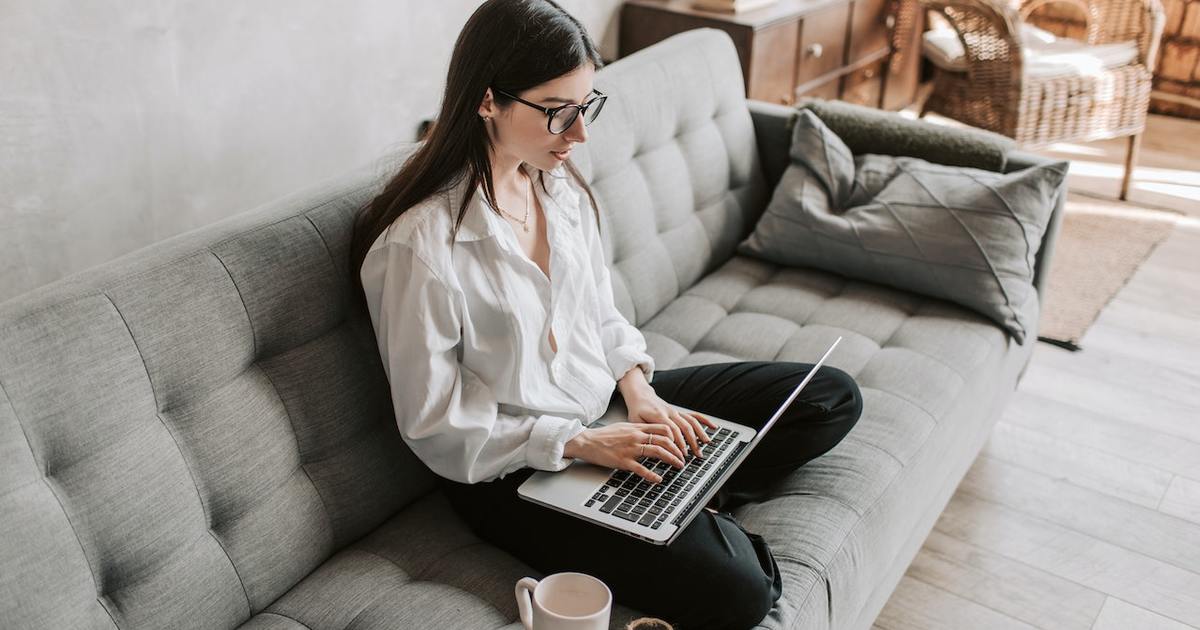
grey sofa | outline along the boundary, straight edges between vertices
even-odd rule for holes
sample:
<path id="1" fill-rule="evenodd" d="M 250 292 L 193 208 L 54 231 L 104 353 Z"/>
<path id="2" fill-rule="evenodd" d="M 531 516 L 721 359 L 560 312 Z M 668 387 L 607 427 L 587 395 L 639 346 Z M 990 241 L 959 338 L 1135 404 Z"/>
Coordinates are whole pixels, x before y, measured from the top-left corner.
<path id="1" fill-rule="evenodd" d="M 451 511 L 433 476 L 399 439 L 369 319 L 351 307 L 348 243 L 353 215 L 397 163 L 392 155 L 263 207 L 176 237 L 0 304 L 0 628 L 517 628 L 513 583 L 536 571 L 473 536 Z M 842 444 L 777 484 L 770 500 L 734 513 L 747 528 L 766 536 L 783 571 L 784 593 L 763 628 L 869 628 L 988 434 L 1030 357 L 1032 340 L 1017 346 L 985 318 L 950 304 L 819 271 L 778 267 L 733 253 L 751 230 L 787 160 L 789 108 L 745 101 L 736 49 L 722 32 L 701 29 L 677 36 L 603 69 L 596 86 L 614 96 L 577 159 L 602 201 L 618 306 L 644 333 L 660 368 L 737 359 L 814 360 L 836 334 L 846 337 L 831 363 L 856 376 L 865 398 L 864 416 Z M 1039 289 L 1057 228 L 1058 211 L 1039 257 Z M 638 614 L 617 603 L 613 628 Z M 1036 158 L 1012 154 L 1009 169 Z M 1023 306 L 1036 315 L 1038 299 Z"/>

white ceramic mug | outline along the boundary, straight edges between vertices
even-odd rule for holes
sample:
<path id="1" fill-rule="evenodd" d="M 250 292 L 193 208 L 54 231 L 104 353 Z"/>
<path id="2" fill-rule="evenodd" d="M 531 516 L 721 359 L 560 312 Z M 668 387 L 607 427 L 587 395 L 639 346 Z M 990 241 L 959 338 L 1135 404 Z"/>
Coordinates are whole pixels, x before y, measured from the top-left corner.
<path id="1" fill-rule="evenodd" d="M 565 572 L 549 575 L 539 581 L 531 577 L 524 577 L 516 583 L 515 590 L 521 622 L 527 630 L 608 630 L 612 603 L 611 591 L 604 582 L 590 575 L 574 572 Z"/>

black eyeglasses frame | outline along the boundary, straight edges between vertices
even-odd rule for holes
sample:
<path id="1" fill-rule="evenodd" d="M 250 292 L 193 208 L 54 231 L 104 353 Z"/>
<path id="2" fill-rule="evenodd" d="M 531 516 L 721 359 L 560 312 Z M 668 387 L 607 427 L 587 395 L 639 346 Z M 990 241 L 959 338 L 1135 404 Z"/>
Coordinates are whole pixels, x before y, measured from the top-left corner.
<path id="1" fill-rule="evenodd" d="M 587 117 L 587 110 L 594 106 L 601 108 L 609 96 L 593 88 L 589 94 L 597 95 L 582 105 L 570 103 L 550 108 L 523 99 L 515 95 L 493 87 L 494 91 L 516 101 L 541 111 L 547 115 L 547 131 L 552 134 L 557 135 L 564 133 L 573 126 L 577 118 L 582 115 L 586 126 L 590 124 Z M 555 132 L 550 126 L 557 112 L 568 108 L 575 108 L 576 112 L 570 122 L 561 131 Z M 598 118 L 599 109 L 596 114 Z"/>

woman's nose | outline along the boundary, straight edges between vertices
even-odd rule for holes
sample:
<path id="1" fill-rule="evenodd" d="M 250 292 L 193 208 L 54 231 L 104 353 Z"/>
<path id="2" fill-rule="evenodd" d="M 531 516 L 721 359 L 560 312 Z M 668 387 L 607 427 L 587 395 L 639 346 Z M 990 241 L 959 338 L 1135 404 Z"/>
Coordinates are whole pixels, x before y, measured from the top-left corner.
<path id="1" fill-rule="evenodd" d="M 579 115 L 564 134 L 570 139 L 577 143 L 586 142 L 587 136 L 586 126 L 584 122 L 585 115 Z"/>

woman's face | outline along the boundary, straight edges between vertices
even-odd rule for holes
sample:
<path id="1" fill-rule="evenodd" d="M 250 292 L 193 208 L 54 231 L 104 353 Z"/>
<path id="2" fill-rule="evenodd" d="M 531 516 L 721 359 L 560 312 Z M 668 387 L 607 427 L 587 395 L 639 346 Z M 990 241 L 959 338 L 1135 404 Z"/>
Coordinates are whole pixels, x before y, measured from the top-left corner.
<path id="1" fill-rule="evenodd" d="M 492 91 L 489 87 L 479 109 L 480 115 L 491 118 L 491 122 L 487 127 L 497 154 L 511 160 L 528 163 L 542 170 L 552 170 L 568 158 L 572 146 L 587 140 L 583 115 L 577 116 L 573 124 L 561 134 L 553 134 L 548 131 L 546 114 L 542 111 L 513 100 L 504 108 L 497 108 Z M 571 103 L 582 105 L 592 96 L 594 69 L 590 62 L 569 73 L 514 95 L 527 101 L 549 108 Z"/>

